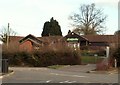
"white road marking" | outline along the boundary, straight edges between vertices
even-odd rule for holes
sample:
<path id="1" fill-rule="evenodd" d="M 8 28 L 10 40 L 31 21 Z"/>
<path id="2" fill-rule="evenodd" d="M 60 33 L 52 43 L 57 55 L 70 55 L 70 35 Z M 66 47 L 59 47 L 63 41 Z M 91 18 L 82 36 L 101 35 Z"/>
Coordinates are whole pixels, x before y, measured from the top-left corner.
<path id="1" fill-rule="evenodd" d="M 52 73 L 51 73 L 49 74 L 55 75 L 64 76 L 75 77 L 87 77 L 85 76 L 73 75 L 62 74 Z"/>
<path id="2" fill-rule="evenodd" d="M 46 81 L 46 83 L 48 83 L 52 81 L 53 80 L 50 80 Z"/>
<path id="3" fill-rule="evenodd" d="M 86 83 L 90 83 L 92 82 L 88 82 Z"/>
<path id="4" fill-rule="evenodd" d="M 58 82 L 61 83 L 65 83 L 63 82 Z"/>
<path id="5" fill-rule="evenodd" d="M 61 83 L 75 83 L 77 81 L 72 81 L 66 80 L 68 81 L 58 82 Z"/>
<path id="6" fill-rule="evenodd" d="M 74 75 L 72 76 L 79 77 L 87 77 L 85 76 Z"/>
<path id="7" fill-rule="evenodd" d="M 38 70 L 36 71 L 41 70 L 47 70 L 47 68 L 28 68 L 28 70 Z"/>
<path id="8" fill-rule="evenodd" d="M 4 78 L 2 77 L 4 76 L 0 76 L 0 79 Z"/>
<path id="9" fill-rule="evenodd" d="M 70 81 L 72 82 L 68 82 L 71 83 L 75 83 L 77 81 Z"/>
<path id="10" fill-rule="evenodd" d="M 68 79 L 67 81 L 63 81 L 66 83 L 70 82 L 69 81 Z"/>

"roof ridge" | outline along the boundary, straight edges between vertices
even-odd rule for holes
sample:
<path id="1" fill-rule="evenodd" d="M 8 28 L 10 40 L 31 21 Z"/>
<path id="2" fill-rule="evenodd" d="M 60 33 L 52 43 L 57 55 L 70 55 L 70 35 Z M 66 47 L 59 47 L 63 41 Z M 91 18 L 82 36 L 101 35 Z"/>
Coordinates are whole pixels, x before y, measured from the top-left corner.
<path id="1" fill-rule="evenodd" d="M 20 41 L 24 39 L 27 37 L 30 38 L 27 36 L 31 36 L 36 39 L 43 42 L 43 41 L 38 38 L 35 36 L 31 34 L 28 35 L 24 37 L 20 40 L 18 41 L 22 42 Z"/>

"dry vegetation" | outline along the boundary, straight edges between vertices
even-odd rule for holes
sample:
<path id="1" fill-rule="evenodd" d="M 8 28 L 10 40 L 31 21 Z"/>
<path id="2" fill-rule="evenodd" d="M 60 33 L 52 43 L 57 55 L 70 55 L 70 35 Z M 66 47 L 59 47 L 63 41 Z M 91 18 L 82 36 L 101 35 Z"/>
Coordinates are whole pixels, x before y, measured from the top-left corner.
<path id="1" fill-rule="evenodd" d="M 39 66 L 43 66 L 58 65 L 72 65 L 81 64 L 81 61 L 79 52 L 76 51 L 63 45 L 59 44 L 57 44 L 53 46 L 51 45 L 52 46 L 41 47 L 40 50 L 35 50 L 30 52 L 24 51 L 19 51 L 19 49 L 18 45 L 13 44 L 9 44 L 9 45 L 8 49 L 4 44 L 3 48 L 3 52 L 2 54 L 3 58 L 8 58 L 9 60 L 9 64 L 13 66 L 36 66 L 34 67 Z"/>

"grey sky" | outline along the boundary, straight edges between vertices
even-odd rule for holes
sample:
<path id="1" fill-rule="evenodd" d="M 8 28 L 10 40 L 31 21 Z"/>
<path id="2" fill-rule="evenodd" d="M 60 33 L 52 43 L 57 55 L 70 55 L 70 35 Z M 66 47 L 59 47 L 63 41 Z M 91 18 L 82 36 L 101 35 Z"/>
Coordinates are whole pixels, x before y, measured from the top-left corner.
<path id="1" fill-rule="evenodd" d="M 107 31 L 106 29 L 106 34 L 113 34 L 118 28 L 118 0 L 0 0 L 0 28 L 1 30 L 2 26 L 7 26 L 8 21 L 10 23 L 10 27 L 18 33 L 18 35 L 27 36 L 25 35 L 32 34 L 36 36 L 41 36 L 41 34 L 44 23 L 45 22 L 49 20 L 50 20 L 51 17 L 54 17 L 59 23 L 61 27 L 64 36 L 65 35 L 66 35 L 69 29 L 74 29 L 69 25 L 70 21 L 68 20 L 68 16 L 72 14 L 73 12 L 77 12 L 81 4 L 85 4 L 96 3 L 96 5 L 99 9 L 100 8 L 104 9 L 103 12 L 108 15 L 107 22 L 106 20 L 106 25 Z"/>

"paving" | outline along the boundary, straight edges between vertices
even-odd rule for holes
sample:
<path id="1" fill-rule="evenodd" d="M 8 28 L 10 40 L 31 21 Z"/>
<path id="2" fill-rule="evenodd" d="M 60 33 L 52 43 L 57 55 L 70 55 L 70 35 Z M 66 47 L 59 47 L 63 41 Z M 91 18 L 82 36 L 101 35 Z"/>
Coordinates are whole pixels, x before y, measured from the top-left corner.
<path id="1" fill-rule="evenodd" d="M 102 74 L 90 73 L 86 73 L 86 71 L 91 70 L 95 68 L 95 65 L 90 64 L 88 65 L 81 65 L 69 66 L 65 67 L 55 70 L 56 69 L 43 68 L 27 67 L 11 67 L 8 69 L 13 70 L 15 71 L 9 75 L 6 76 L 2 78 L 2 82 L 5 83 L 118 83 L 118 74 L 115 73 L 111 74 L 106 74 L 100 73 Z"/>

